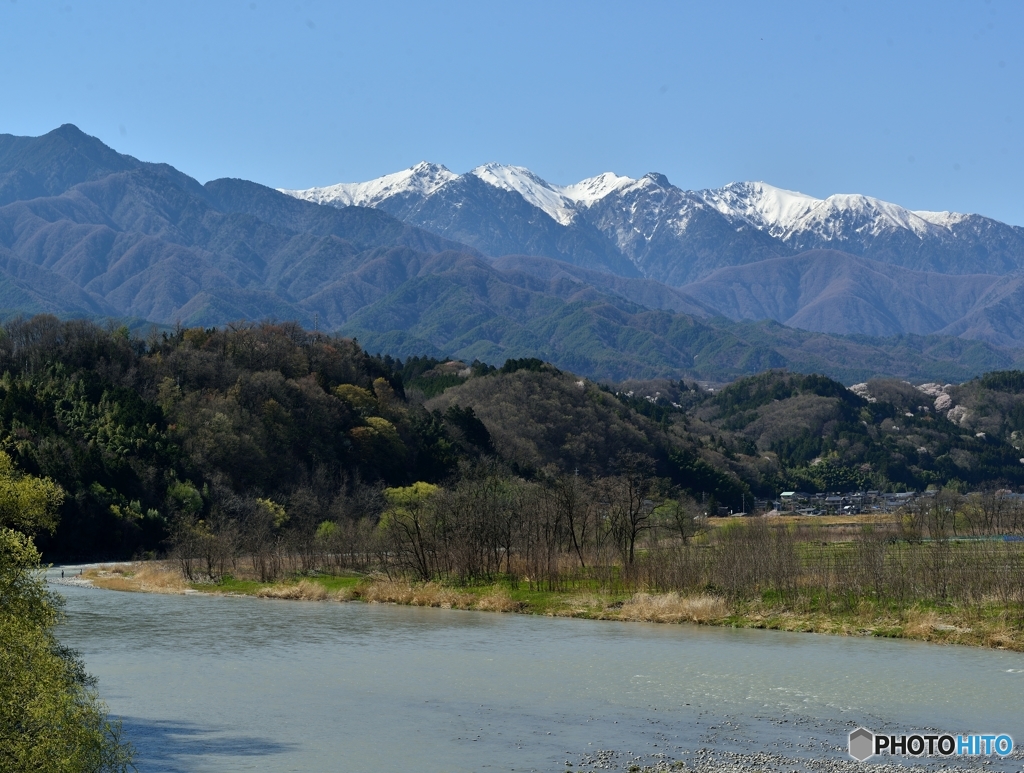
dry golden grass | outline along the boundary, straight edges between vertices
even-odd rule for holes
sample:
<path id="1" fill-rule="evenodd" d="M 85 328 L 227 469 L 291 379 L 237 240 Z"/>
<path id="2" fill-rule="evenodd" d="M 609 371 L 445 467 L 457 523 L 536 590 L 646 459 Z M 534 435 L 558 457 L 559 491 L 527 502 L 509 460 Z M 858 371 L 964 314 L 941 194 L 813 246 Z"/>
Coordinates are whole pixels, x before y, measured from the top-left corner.
<path id="1" fill-rule="evenodd" d="M 133 591 L 138 592 L 143 589 L 137 584 L 119 574 L 111 575 L 103 575 L 97 570 L 90 570 L 81 575 L 95 587 L 109 590 L 122 591 Z"/>
<path id="2" fill-rule="evenodd" d="M 503 589 L 497 588 L 480 597 L 477 602 L 475 608 L 479 610 L 486 611 L 501 612 L 505 613 L 518 611 L 522 609 L 523 604 L 511 598 L 507 591 Z"/>
<path id="3" fill-rule="evenodd" d="M 170 562 L 153 561 L 109 566 L 103 566 L 87 569 L 83 574 L 83 578 L 90 581 L 95 587 L 112 590 L 135 592 L 166 593 L 183 593 L 188 587 L 177 566 Z"/>
<path id="4" fill-rule="evenodd" d="M 461 593 L 434 583 L 415 584 L 392 580 L 379 580 L 370 584 L 359 587 L 359 598 L 371 603 L 393 603 L 405 605 L 463 609 L 474 608 L 476 598 L 473 594 Z"/>
<path id="5" fill-rule="evenodd" d="M 261 588 L 256 592 L 256 596 L 262 598 L 315 601 L 323 601 L 333 596 L 322 585 L 306 580 L 301 580 L 297 583 L 284 585 L 278 585 Z"/>
<path id="6" fill-rule="evenodd" d="M 936 612 L 931 610 L 924 612 L 912 610 L 907 614 L 907 621 L 903 628 L 904 634 L 910 637 L 915 638 L 927 639 L 934 631 L 939 630 L 942 625 L 939 617 Z"/>
<path id="7" fill-rule="evenodd" d="M 689 622 L 708 623 L 725 618 L 730 613 L 724 598 L 710 595 L 704 595 L 685 597 L 675 593 L 653 595 L 644 593 L 637 593 L 622 605 L 617 617 L 622 620 L 667 623 Z"/>
<path id="8" fill-rule="evenodd" d="M 995 648 L 1011 649 L 1021 651 L 1024 647 L 1024 642 L 1021 641 L 1021 635 L 1019 631 L 1015 631 L 1002 627 L 998 627 L 993 630 L 987 631 L 984 636 L 984 646 Z"/>
<path id="9" fill-rule="evenodd" d="M 564 598 L 565 608 L 555 612 L 557 616 L 584 617 L 606 617 L 605 612 L 608 606 L 608 597 L 596 594 L 573 594 Z"/>
<path id="10" fill-rule="evenodd" d="M 924 611 L 910 610 L 907 614 L 903 629 L 903 635 L 908 638 L 956 643 L 977 643 L 978 636 L 973 636 L 974 628 L 956 616 L 941 616 L 933 610 Z M 1006 630 L 994 620 L 982 638 L 988 640 Z M 989 644 L 986 646 L 1004 646 L 1001 644 Z M 1008 638 L 1013 639 L 1012 633 Z"/>
<path id="11" fill-rule="evenodd" d="M 135 572 L 133 578 L 145 589 L 162 589 L 169 592 L 183 592 L 187 586 L 184 578 L 178 568 L 172 564 L 147 562 L 141 565 Z"/>
<path id="12" fill-rule="evenodd" d="M 811 516 L 795 514 L 790 512 L 773 513 L 767 517 L 771 528 L 777 528 L 795 526 L 825 529 L 830 538 L 848 537 L 859 532 L 864 525 L 885 526 L 893 523 L 893 514 L 881 514 L 831 515 Z M 708 519 L 708 525 L 712 530 L 724 527 L 741 519 L 721 518 Z"/>
<path id="13" fill-rule="evenodd" d="M 963 609 L 945 611 L 910 609 L 902 613 L 877 611 L 870 604 L 862 603 L 853 617 L 834 617 L 818 612 L 765 608 L 755 604 L 749 605 L 731 619 L 732 623 L 747 627 L 837 635 L 894 637 L 940 644 L 976 646 L 1024 651 L 1024 631 L 1005 618 L 984 618 Z"/>

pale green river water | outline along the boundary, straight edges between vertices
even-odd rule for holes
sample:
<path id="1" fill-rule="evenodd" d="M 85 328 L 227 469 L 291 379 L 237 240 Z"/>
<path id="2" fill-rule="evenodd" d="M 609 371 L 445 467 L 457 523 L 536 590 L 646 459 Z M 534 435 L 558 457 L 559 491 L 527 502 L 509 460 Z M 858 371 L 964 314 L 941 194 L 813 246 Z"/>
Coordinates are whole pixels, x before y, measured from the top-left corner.
<path id="1" fill-rule="evenodd" d="M 646 764 L 700 748 L 781 752 L 792 755 L 845 757 L 845 733 L 861 724 L 880 732 L 933 728 L 945 732 L 1006 732 L 1024 742 L 1024 654 L 898 641 L 675 625 L 620 623 L 377 605 L 273 601 L 244 598 L 134 594 L 55 585 L 68 602 L 60 638 L 80 652 L 110 708 L 136 746 L 140 771 L 381 771 L 566 770 L 566 760 L 578 768 L 600 750 L 614 750 L 623 768 L 636 759 Z"/>

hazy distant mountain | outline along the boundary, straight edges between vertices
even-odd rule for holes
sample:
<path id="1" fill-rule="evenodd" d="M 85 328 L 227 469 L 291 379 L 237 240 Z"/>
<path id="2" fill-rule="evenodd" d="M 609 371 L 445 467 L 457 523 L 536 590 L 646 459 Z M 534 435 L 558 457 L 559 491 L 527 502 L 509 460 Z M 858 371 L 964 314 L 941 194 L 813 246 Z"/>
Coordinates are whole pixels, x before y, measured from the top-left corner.
<path id="1" fill-rule="evenodd" d="M 373 181 L 286 192 L 304 200 L 337 206 L 367 206 L 382 209 L 407 222 L 474 246 L 486 255 L 534 254 L 626 276 L 633 274 L 626 261 L 644 277 L 677 286 L 703 278 L 714 270 L 817 249 L 835 249 L 914 270 L 954 274 L 1003 274 L 1024 268 L 1024 229 L 980 216 L 945 212 L 916 212 L 863 195 L 835 195 L 822 200 L 759 183 L 733 183 L 720 189 L 688 191 L 672 186 L 664 176 L 652 173 L 637 180 L 606 173 L 570 186 L 551 185 L 523 167 L 487 164 L 460 176 L 438 165 L 425 163 Z"/>

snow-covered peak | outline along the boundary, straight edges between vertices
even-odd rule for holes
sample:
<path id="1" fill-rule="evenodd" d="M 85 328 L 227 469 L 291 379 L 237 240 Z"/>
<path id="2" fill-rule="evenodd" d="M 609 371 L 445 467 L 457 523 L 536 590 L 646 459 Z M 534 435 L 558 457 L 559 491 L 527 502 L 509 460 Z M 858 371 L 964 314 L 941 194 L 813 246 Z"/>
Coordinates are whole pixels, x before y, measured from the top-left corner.
<path id="1" fill-rule="evenodd" d="M 617 175 L 611 172 L 607 172 L 560 189 L 563 195 L 572 200 L 585 206 L 589 206 L 602 199 L 611 193 L 635 182 L 633 178 Z"/>
<path id="2" fill-rule="evenodd" d="M 613 193 L 625 198 L 632 199 L 637 196 L 652 195 L 656 201 L 660 201 L 667 190 L 673 187 L 663 175 L 651 173 L 635 179 L 626 177 L 620 178 L 621 182 L 616 186 L 607 190 L 603 198 Z M 594 203 L 601 199 L 595 199 Z"/>
<path id="3" fill-rule="evenodd" d="M 544 211 L 558 223 L 566 225 L 571 221 L 575 212 L 574 201 L 564 193 L 565 189 L 560 186 L 551 185 L 525 167 L 489 163 L 471 170 L 470 174 L 495 187 L 518 193 L 528 202 Z"/>
<path id="4" fill-rule="evenodd" d="M 759 229 L 767 230 L 774 235 L 782 234 L 822 201 L 802 193 L 775 187 L 762 182 L 730 183 L 722 188 L 699 191 L 699 195 L 710 205 L 728 217 L 745 220 Z"/>
<path id="5" fill-rule="evenodd" d="M 728 217 L 745 221 L 780 238 L 803 232 L 812 231 L 825 238 L 847 235 L 852 231 L 874 234 L 887 230 L 907 229 L 919 236 L 936 233 L 936 228 L 947 229 L 967 216 L 948 212 L 914 212 L 889 202 L 859 194 L 837 194 L 821 199 L 772 186 L 762 182 L 730 183 L 719 189 L 700 191 L 698 195 Z"/>
<path id="6" fill-rule="evenodd" d="M 629 177 L 617 175 L 611 172 L 606 172 L 570 185 L 562 186 L 549 183 L 524 167 L 496 164 L 491 163 L 478 167 L 470 172 L 484 181 L 499 188 L 519 193 L 530 203 L 540 208 L 562 225 L 567 225 L 571 221 L 579 207 L 588 207 L 612 193 L 641 182 Z"/>
<path id="7" fill-rule="evenodd" d="M 294 190 L 278 189 L 282 192 L 297 198 L 321 204 L 330 204 L 334 206 L 361 206 L 372 207 L 384 200 L 403 193 L 417 193 L 423 195 L 429 195 L 448 182 L 460 177 L 442 165 L 421 162 L 410 168 L 362 183 L 341 183 L 324 187 L 316 187 L 305 190 Z"/>
<path id="8" fill-rule="evenodd" d="M 835 194 L 819 202 L 804 216 L 790 226 L 790 230 L 814 230 L 825 233 L 848 232 L 852 227 L 855 231 L 877 234 L 885 230 L 906 229 L 920 236 L 936 231 L 936 225 L 917 214 L 898 205 L 860 194 Z"/>

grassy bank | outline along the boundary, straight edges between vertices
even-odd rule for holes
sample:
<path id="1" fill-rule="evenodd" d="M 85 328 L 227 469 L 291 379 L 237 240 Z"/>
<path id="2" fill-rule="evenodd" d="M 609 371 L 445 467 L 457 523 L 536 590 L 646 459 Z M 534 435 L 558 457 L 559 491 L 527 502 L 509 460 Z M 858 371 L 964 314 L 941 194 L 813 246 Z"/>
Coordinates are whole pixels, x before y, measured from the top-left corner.
<path id="1" fill-rule="evenodd" d="M 296 577 L 268 583 L 228 576 L 215 583 L 188 583 L 175 564 L 168 562 L 146 562 L 88 569 L 82 577 L 95 586 L 111 590 L 166 593 L 202 593 L 292 600 L 381 603 L 428 607 L 636 622 L 699 624 L 825 634 L 883 637 L 1024 651 L 1024 633 L 1017 612 L 994 601 L 980 606 L 935 605 L 922 602 L 899 610 L 863 601 L 847 612 L 823 611 L 805 603 L 793 604 L 770 594 L 754 600 L 730 601 L 716 594 L 644 593 L 611 593 L 600 591 L 551 591 L 521 583 L 517 587 L 501 584 L 454 586 L 433 582 L 413 582 L 361 575 Z"/>

